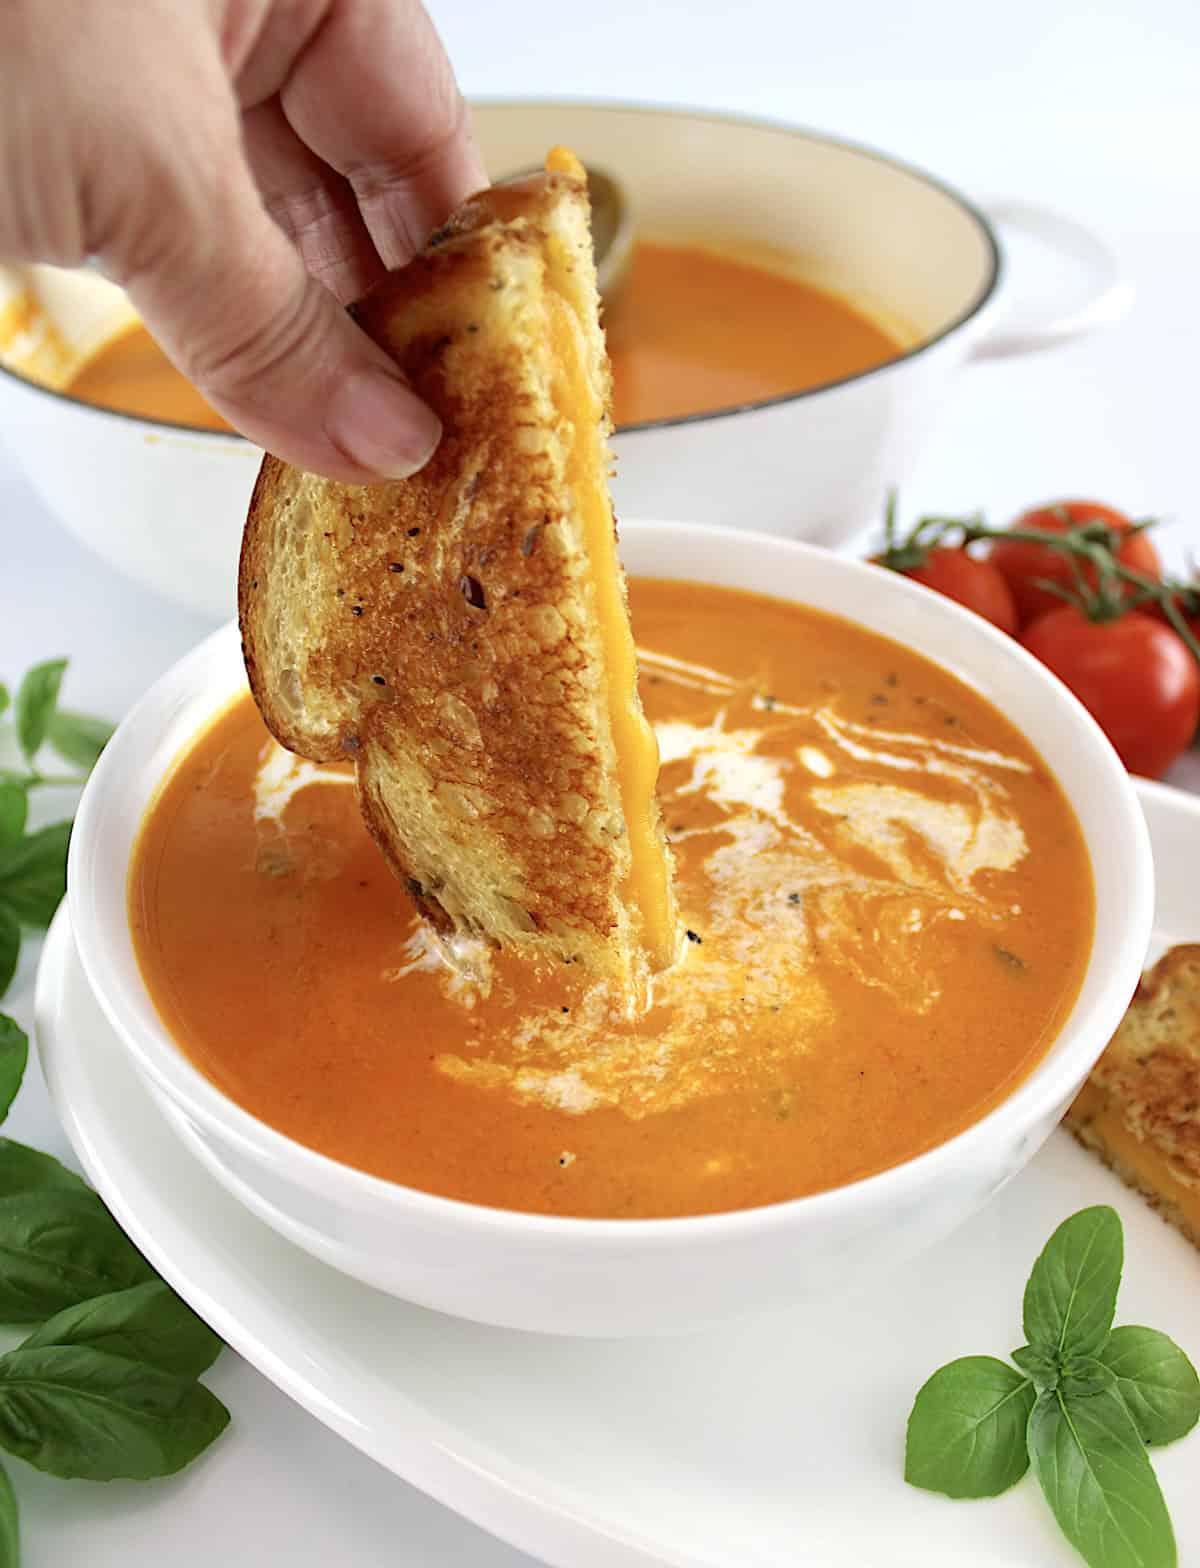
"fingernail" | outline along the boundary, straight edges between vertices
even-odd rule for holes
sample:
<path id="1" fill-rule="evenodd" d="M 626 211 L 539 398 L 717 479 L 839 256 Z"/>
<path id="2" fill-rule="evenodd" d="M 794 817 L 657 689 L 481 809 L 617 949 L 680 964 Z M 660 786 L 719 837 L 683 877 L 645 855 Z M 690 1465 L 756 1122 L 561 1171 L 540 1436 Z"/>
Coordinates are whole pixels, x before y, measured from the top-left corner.
<path id="1" fill-rule="evenodd" d="M 425 466 L 437 448 L 443 430 L 439 419 L 403 382 L 381 370 L 367 369 L 348 376 L 332 395 L 325 417 L 325 430 L 331 440 L 352 461 L 382 478 L 395 479 L 408 478 Z"/>

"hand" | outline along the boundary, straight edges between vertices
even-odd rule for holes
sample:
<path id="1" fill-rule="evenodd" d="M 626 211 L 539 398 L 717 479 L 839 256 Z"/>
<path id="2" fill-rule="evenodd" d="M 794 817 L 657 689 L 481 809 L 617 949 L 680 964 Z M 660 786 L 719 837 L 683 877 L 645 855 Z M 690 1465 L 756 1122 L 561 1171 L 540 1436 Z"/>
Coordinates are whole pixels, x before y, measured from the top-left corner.
<path id="1" fill-rule="evenodd" d="M 486 181 L 449 63 L 419 0 L 4 0 L 0 7 L 0 258 L 76 266 L 92 255 L 128 296 L 166 352 L 224 416 L 254 441 L 300 466 L 353 482 L 408 475 L 424 464 L 441 435 L 437 417 L 407 389 L 391 361 L 340 308 L 411 257 L 456 204 Z"/>

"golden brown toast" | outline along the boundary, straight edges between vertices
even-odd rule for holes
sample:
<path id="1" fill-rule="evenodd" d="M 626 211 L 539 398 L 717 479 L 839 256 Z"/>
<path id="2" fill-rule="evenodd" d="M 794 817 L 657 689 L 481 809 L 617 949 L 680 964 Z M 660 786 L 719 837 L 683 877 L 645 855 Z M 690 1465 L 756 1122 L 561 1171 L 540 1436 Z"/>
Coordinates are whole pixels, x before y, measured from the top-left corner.
<path id="1" fill-rule="evenodd" d="M 1145 976 L 1118 1031 L 1067 1114 L 1065 1125 L 1160 1213 L 1200 1247 L 1200 945 L 1182 945 L 1171 948 Z"/>
<path id="2" fill-rule="evenodd" d="M 624 980 L 672 961 L 679 947 L 668 854 L 656 804 L 657 749 L 636 693 L 636 661 L 608 491 L 609 369 L 599 317 L 584 173 L 575 159 L 560 152 L 542 173 L 470 199 L 410 265 L 386 278 L 353 312 L 442 419 L 445 434 L 431 463 L 412 479 L 363 487 L 340 484 L 265 458 L 250 506 L 240 567 L 239 608 L 248 679 L 268 727 L 284 746 L 314 761 L 353 757 L 364 816 L 381 848 L 424 912 L 442 928 L 478 933 L 524 953 L 579 961 Z"/>

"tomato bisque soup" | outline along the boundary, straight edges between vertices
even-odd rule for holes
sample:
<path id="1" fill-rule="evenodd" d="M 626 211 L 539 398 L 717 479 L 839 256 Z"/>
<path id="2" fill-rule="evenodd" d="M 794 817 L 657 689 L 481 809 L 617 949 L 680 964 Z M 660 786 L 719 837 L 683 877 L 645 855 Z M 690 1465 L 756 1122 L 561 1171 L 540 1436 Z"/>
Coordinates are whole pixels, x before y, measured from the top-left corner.
<path id="1" fill-rule="evenodd" d="M 214 410 L 186 377 L 174 366 L 143 325 L 134 322 L 101 346 L 82 366 L 65 390 L 86 403 L 148 419 L 208 430 L 230 431 L 232 427 Z"/>
<path id="2" fill-rule="evenodd" d="M 618 426 L 719 411 L 811 390 L 879 366 L 899 356 L 902 347 L 868 316 L 840 296 L 789 274 L 712 250 L 641 242 L 635 248 L 628 280 L 605 311 L 605 328 L 613 375 L 614 420 Z"/>
<path id="3" fill-rule="evenodd" d="M 865 315 L 834 294 L 790 276 L 707 250 L 641 242 L 636 246 L 629 276 L 605 317 L 613 369 L 615 422 L 619 426 L 712 411 L 815 388 L 885 363 L 901 351 L 897 343 Z M 143 326 L 134 324 L 104 344 L 82 367 L 66 390 L 85 402 L 150 419 L 216 431 L 231 428 L 169 360 Z"/>
<path id="4" fill-rule="evenodd" d="M 187 1055 L 229 1097 L 285 1134 L 344 1163 L 436 1194 L 518 1210 L 608 1218 L 686 1215 L 761 1205 L 833 1187 L 897 1164 L 962 1130 L 1011 1092 L 1048 1048 L 1075 1000 L 1091 946 L 1094 900 L 1088 855 L 1072 811 L 1040 758 L 1007 720 L 949 673 L 865 629 L 791 604 L 702 584 L 646 580 L 630 584 L 643 696 L 661 751 L 660 793 L 688 935 L 679 964 L 656 979 L 648 1011 L 631 1016 L 620 996 L 575 965 L 517 960 L 473 939 L 441 939 L 420 919 L 365 831 L 345 769 L 302 762 L 276 746 L 248 696 L 227 707 L 179 761 L 149 811 L 132 860 L 128 907 L 143 976 L 165 1024 Z"/>

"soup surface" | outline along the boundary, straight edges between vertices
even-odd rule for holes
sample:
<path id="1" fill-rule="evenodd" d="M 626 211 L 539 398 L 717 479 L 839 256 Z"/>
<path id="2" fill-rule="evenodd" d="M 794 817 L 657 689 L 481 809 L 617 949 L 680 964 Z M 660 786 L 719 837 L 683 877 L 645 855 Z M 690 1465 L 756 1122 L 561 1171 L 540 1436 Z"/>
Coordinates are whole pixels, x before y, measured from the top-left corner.
<path id="1" fill-rule="evenodd" d="M 618 426 L 723 409 L 817 387 L 885 363 L 899 355 L 899 345 L 845 301 L 816 286 L 713 251 L 640 242 L 635 248 L 630 277 L 604 317 L 613 372 L 615 421 Z"/>
<path id="2" fill-rule="evenodd" d="M 228 430 L 232 428 L 205 400 L 199 391 L 178 371 L 143 325 L 134 324 L 103 345 L 85 364 L 65 389 L 73 396 L 98 406 L 147 418 L 214 430 Z"/>
<path id="3" fill-rule="evenodd" d="M 614 378 L 614 414 L 618 426 L 724 408 L 818 386 L 887 362 L 899 353 L 898 344 L 848 304 L 817 287 L 702 249 L 681 249 L 643 242 L 636 245 L 630 277 L 605 318 Z M 66 388 L 72 395 L 97 405 L 150 418 L 221 431 L 231 428 L 169 361 L 143 326 L 135 325 L 105 344 Z"/>
<path id="4" fill-rule="evenodd" d="M 1035 753 L 1007 721 L 947 673 L 863 629 L 782 602 L 696 584 L 635 580 L 630 593 L 644 699 L 663 754 L 660 789 L 689 936 L 681 964 L 658 979 L 650 1012 L 629 1018 L 606 987 L 562 963 L 530 968 L 470 940 L 439 941 L 420 921 L 364 831 L 345 770 L 300 762 L 270 741 L 248 696 L 223 713 L 179 763 L 149 813 L 130 868 L 130 917 L 143 973 L 166 1024 L 200 1069 L 237 1102 L 287 1134 L 344 1162 L 435 1193 L 514 1209 L 609 1217 L 679 1215 L 760 1205 L 834 1186 L 896 1164 L 963 1128 L 1012 1090 L 1049 1046 L 1075 998 L 1091 944 L 1093 913 L 1089 859 L 1070 808 Z"/>

